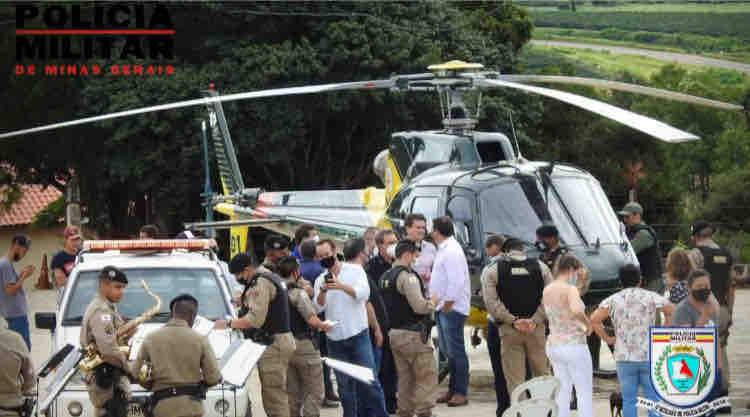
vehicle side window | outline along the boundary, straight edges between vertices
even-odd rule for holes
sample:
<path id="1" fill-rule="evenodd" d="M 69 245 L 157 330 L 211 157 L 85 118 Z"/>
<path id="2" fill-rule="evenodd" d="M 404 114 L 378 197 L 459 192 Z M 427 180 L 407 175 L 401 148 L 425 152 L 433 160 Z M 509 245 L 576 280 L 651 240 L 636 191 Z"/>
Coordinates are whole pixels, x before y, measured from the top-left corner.
<path id="1" fill-rule="evenodd" d="M 446 214 L 452 218 L 456 235 L 459 241 L 471 247 L 472 224 L 473 214 L 472 204 L 471 200 L 463 196 L 455 196 L 448 202 Z"/>
<path id="2" fill-rule="evenodd" d="M 411 213 L 419 213 L 425 216 L 427 222 L 427 228 L 430 229 L 432 224 L 433 219 L 439 216 L 438 212 L 439 204 L 439 199 L 436 197 L 425 197 L 419 196 L 414 199 L 411 210 Z"/>
<path id="3" fill-rule="evenodd" d="M 388 215 L 393 218 L 400 218 L 402 219 L 406 216 L 408 207 L 406 207 L 405 203 L 407 198 L 411 193 L 411 189 L 408 188 L 396 194 L 391 202 L 388 209 Z"/>

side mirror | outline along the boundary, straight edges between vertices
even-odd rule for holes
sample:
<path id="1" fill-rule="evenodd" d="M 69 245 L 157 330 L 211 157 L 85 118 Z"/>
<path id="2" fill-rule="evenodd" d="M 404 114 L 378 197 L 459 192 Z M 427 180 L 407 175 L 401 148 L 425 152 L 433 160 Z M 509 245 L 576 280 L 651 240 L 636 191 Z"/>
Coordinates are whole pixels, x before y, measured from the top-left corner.
<path id="1" fill-rule="evenodd" d="M 35 324 L 36 328 L 40 329 L 44 329 L 54 331 L 56 327 L 56 314 L 49 312 L 40 312 L 35 314 Z"/>

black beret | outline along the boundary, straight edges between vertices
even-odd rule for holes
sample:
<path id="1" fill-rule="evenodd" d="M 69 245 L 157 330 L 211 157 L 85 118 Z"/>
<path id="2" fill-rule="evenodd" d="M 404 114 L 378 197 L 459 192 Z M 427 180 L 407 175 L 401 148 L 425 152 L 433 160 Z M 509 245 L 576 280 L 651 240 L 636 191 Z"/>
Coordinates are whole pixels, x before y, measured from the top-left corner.
<path id="1" fill-rule="evenodd" d="M 704 230 L 713 227 L 708 222 L 701 220 L 697 220 L 692 224 L 691 229 L 691 235 L 694 236 L 700 233 Z"/>
<path id="2" fill-rule="evenodd" d="M 245 268 L 254 264 L 252 257 L 248 254 L 243 252 L 236 255 L 230 260 L 229 265 L 229 272 L 233 274 L 237 274 L 243 271 Z"/>
<path id="3" fill-rule="evenodd" d="M 124 272 L 113 266 L 105 266 L 102 270 L 99 276 L 100 279 L 103 280 L 120 282 L 128 285 L 128 279 Z"/>
<path id="4" fill-rule="evenodd" d="M 284 249 L 289 247 L 289 240 L 285 236 L 279 235 L 268 235 L 264 242 L 264 248 L 266 251 Z"/>
<path id="5" fill-rule="evenodd" d="M 417 249 L 415 243 L 407 239 L 405 239 L 398 242 L 395 249 L 395 255 L 398 259 L 405 253 L 410 252 L 417 252 Z"/>
<path id="6" fill-rule="evenodd" d="M 177 296 L 170 301 L 170 311 L 172 311 L 174 307 L 174 304 L 181 301 L 191 301 L 198 305 L 198 300 L 190 294 L 184 293 Z"/>
<path id="7" fill-rule="evenodd" d="M 537 236 L 545 238 L 548 237 L 557 237 L 559 236 L 559 232 L 555 225 L 551 224 L 546 224 L 541 226 L 536 230 L 536 232 Z"/>

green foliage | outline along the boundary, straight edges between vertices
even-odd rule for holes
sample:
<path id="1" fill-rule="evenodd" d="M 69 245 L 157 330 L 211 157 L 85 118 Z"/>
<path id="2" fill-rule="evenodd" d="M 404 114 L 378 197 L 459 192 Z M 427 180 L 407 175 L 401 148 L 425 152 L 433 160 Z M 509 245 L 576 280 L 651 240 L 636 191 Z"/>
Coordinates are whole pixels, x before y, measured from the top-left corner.
<path id="1" fill-rule="evenodd" d="M 750 19 L 750 11 L 731 13 L 723 13 L 707 12 L 703 13 L 679 12 L 608 11 L 579 11 L 575 12 L 542 10 L 533 14 L 534 25 L 542 27 L 556 27 L 600 30 L 610 28 L 616 28 L 621 30 L 672 33 L 692 33 L 704 35 L 723 36 L 735 36 L 745 40 L 750 39 L 750 27 L 747 23 Z"/>
<path id="2" fill-rule="evenodd" d="M 60 224 L 60 219 L 65 217 L 66 203 L 65 198 L 62 196 L 37 213 L 32 221 L 32 227 L 41 229 L 56 226 Z"/>

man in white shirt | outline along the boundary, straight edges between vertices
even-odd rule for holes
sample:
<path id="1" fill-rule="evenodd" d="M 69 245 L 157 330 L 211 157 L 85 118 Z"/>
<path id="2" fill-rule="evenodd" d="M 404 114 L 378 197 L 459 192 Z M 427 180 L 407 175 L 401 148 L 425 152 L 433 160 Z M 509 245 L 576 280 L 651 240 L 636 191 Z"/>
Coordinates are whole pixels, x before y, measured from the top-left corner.
<path id="1" fill-rule="evenodd" d="M 318 278 L 315 283 L 315 300 L 318 308 L 326 313 L 326 319 L 338 322 L 328 334 L 328 351 L 331 358 L 374 369 L 374 358 L 368 328 L 368 321 L 366 307 L 370 290 L 367 276 L 362 266 L 366 261 L 367 257 L 364 238 L 357 238 L 347 241 L 343 249 L 345 261 L 340 267 L 338 274 L 330 272 Z M 373 385 L 365 384 L 337 371 L 336 375 L 342 404 L 344 410 L 343 417 L 356 417 L 358 408 L 367 408 L 371 417 L 388 417 L 382 389 L 376 377 Z M 334 265 L 329 271 L 338 270 Z"/>
<path id="2" fill-rule="evenodd" d="M 454 237 L 453 223 L 450 217 L 445 216 L 433 219 L 432 237 L 438 248 L 431 274 L 430 292 L 437 309 L 436 319 L 438 326 L 440 349 L 448 358 L 450 373 L 449 391 L 436 400 L 440 403 L 444 402 L 453 407 L 467 405 L 469 362 L 466 354 L 464 336 L 464 325 L 470 309 L 471 287 L 467 261 L 461 246 Z"/>

